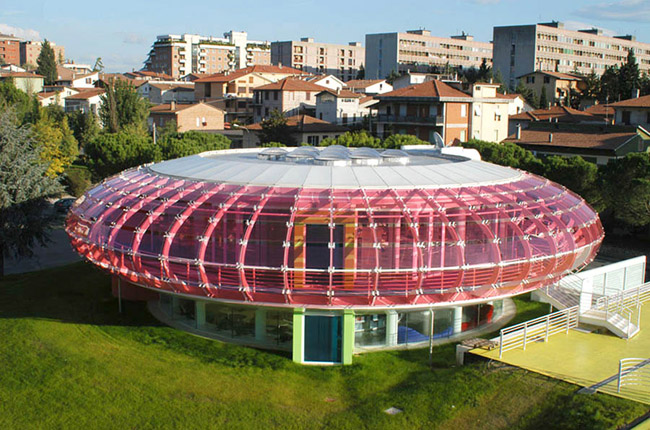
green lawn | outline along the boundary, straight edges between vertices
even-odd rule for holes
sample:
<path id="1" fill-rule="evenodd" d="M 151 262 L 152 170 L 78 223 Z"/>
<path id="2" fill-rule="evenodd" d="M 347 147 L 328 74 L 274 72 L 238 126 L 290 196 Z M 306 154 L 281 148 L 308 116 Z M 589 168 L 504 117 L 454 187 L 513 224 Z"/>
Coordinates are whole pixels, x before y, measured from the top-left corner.
<path id="1" fill-rule="evenodd" d="M 375 428 L 448 428 L 459 429 L 614 428 L 648 411 L 644 405 L 599 394 L 591 396 L 575 394 L 577 387 L 520 370 L 477 362 L 461 368 L 454 367 L 454 345 L 435 347 L 435 371 L 428 370 L 427 350 L 383 352 L 355 357 L 353 366 L 312 367 L 296 365 L 285 356 L 199 338 L 161 325 L 147 313 L 144 304 L 126 303 L 123 315 L 117 313 L 117 303 L 110 293 L 109 278 L 85 262 L 57 269 L 6 277 L 0 284 L 0 429 L 27 428 L 140 428 L 297 428 Z M 529 319 L 547 311 L 547 306 L 523 300 L 516 301 Z M 392 405 L 404 411 L 391 417 L 382 411 Z"/>

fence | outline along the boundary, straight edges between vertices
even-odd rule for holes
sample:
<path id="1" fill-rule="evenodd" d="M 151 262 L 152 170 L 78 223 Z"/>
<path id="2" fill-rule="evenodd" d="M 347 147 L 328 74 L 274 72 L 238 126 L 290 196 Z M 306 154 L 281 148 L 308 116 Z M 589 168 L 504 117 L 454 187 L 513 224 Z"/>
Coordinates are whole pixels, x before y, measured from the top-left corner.
<path id="1" fill-rule="evenodd" d="M 569 329 L 577 327 L 579 318 L 579 306 L 574 306 L 569 308 L 546 315 L 529 321 L 505 328 L 500 331 L 499 342 L 499 358 L 501 358 L 504 352 L 521 347 L 525 350 L 528 343 L 537 342 L 542 340 L 546 342 L 550 336 L 563 332 L 567 333 Z"/>
<path id="2" fill-rule="evenodd" d="M 640 388 L 646 391 L 650 386 L 650 359 L 638 358 L 626 358 L 619 361 L 619 369 L 617 381 L 617 392 L 620 393 L 623 388 L 628 387 Z"/>

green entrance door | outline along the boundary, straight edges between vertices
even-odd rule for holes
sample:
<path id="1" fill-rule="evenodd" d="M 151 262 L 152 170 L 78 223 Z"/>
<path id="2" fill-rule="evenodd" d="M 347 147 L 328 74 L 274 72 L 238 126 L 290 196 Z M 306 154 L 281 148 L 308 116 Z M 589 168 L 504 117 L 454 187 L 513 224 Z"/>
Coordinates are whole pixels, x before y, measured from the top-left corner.
<path id="1" fill-rule="evenodd" d="M 318 362 L 341 363 L 342 316 L 332 316 L 306 315 L 305 320 L 304 343 L 304 360 L 307 362 Z"/>

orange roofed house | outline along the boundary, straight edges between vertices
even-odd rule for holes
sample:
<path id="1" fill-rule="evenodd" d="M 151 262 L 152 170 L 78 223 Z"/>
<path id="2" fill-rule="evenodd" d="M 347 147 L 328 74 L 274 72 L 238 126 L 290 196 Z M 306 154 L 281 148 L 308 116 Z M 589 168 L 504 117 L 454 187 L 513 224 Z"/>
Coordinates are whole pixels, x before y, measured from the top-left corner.
<path id="1" fill-rule="evenodd" d="M 152 129 L 154 125 L 159 128 L 163 127 L 170 121 L 175 121 L 179 132 L 183 132 L 192 130 L 199 131 L 212 131 L 224 129 L 224 114 L 223 110 L 203 102 L 192 104 L 178 104 L 175 102 L 165 104 L 161 104 L 150 108 L 149 124 Z"/>
<path id="2" fill-rule="evenodd" d="M 315 115 L 316 105 L 316 95 L 326 89 L 317 84 L 294 78 L 286 78 L 277 82 L 262 86 L 255 89 L 253 103 L 255 108 L 254 115 L 254 121 L 258 122 L 268 117 L 273 110 L 277 110 L 283 113 L 287 116 L 292 116 L 305 113 Z"/>

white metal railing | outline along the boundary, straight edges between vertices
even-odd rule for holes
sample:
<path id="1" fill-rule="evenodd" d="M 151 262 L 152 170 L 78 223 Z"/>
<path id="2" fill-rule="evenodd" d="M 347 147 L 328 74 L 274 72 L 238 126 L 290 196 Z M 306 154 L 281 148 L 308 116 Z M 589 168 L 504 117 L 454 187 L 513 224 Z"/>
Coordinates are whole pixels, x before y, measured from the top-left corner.
<path id="1" fill-rule="evenodd" d="M 644 390 L 650 388 L 650 359 L 644 358 L 627 358 L 619 360 L 619 369 L 617 381 L 617 392 L 620 393 L 622 388 L 629 387 L 641 388 Z"/>
<path id="2" fill-rule="evenodd" d="M 572 307 L 562 310 L 509 327 L 505 328 L 500 331 L 499 342 L 499 358 L 501 358 L 504 352 L 518 348 L 526 349 L 526 345 L 532 342 L 544 341 L 548 341 L 549 336 L 563 332 L 568 333 L 569 329 L 577 327 L 579 319 L 579 306 L 572 306 Z"/>
<path id="3" fill-rule="evenodd" d="M 582 280 L 571 275 L 569 275 L 556 284 L 546 287 L 545 291 L 546 295 L 553 299 L 557 302 L 562 305 L 564 309 L 575 306 L 579 304 L 582 287 Z"/>
<path id="4" fill-rule="evenodd" d="M 596 302 L 593 309 L 605 312 L 605 320 L 612 322 L 617 315 L 626 321 L 626 326 L 625 331 L 629 338 L 634 324 L 640 329 L 641 305 L 645 302 L 650 301 L 650 282 L 637 287 L 608 296 L 600 297 Z"/>

